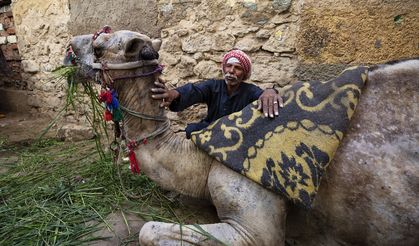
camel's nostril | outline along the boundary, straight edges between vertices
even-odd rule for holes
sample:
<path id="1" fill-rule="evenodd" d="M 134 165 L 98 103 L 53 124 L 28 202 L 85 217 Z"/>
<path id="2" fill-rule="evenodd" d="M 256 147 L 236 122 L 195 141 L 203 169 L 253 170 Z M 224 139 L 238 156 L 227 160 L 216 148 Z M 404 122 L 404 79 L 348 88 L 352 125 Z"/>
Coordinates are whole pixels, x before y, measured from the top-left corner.
<path id="1" fill-rule="evenodd" d="M 138 38 L 134 38 L 126 43 L 125 48 L 125 56 L 138 56 L 138 55 L 144 44 L 144 42 L 143 40 Z"/>
<path id="2" fill-rule="evenodd" d="M 143 47 L 140 53 L 140 58 L 144 60 L 150 60 L 157 59 L 159 58 L 159 54 L 151 47 L 146 45 L 146 46 Z"/>

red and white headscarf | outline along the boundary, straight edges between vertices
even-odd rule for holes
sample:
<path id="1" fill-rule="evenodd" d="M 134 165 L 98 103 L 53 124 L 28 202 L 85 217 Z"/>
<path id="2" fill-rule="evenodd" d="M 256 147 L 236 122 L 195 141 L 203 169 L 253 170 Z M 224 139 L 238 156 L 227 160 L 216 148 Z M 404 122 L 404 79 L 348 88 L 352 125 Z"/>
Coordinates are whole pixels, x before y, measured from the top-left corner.
<path id="1" fill-rule="evenodd" d="M 235 49 L 230 51 L 223 56 L 222 65 L 222 69 L 224 73 L 225 71 L 225 66 L 231 58 L 236 58 L 242 66 L 244 71 L 244 80 L 248 79 L 251 75 L 251 71 L 252 65 L 250 58 L 247 54 L 242 51 L 238 49 Z"/>

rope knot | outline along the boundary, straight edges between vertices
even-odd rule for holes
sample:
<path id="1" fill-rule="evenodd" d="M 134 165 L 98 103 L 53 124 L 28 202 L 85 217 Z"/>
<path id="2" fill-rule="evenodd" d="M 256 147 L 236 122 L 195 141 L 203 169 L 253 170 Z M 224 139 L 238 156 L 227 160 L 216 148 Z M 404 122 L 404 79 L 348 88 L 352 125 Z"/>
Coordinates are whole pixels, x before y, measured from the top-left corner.
<path id="1" fill-rule="evenodd" d="M 140 175 L 140 165 L 138 161 L 137 160 L 136 155 L 134 151 L 139 145 L 137 141 L 133 140 L 132 140 L 128 142 L 127 147 L 129 151 L 129 154 L 128 154 L 130 162 L 130 168 L 132 172 L 132 173 Z M 144 144 L 148 143 L 147 142 L 147 140 L 145 137 L 142 142 Z"/>
<path id="2" fill-rule="evenodd" d="M 101 67 L 102 71 L 108 71 L 109 69 L 106 61 L 101 61 L 100 64 L 101 62 Z"/>
<path id="3" fill-rule="evenodd" d="M 112 31 L 110 26 L 106 25 L 102 28 L 102 29 L 94 33 L 93 37 L 91 38 L 94 40 L 95 40 L 101 35 L 99 34 L 106 33 L 111 33 L 111 31 Z"/>
<path id="4" fill-rule="evenodd" d="M 104 117 L 106 122 L 112 120 L 116 122 L 122 121 L 123 117 L 122 112 L 119 103 L 116 92 L 113 90 L 102 90 L 99 96 L 98 100 L 101 102 L 105 103 L 106 107 L 106 108 Z"/>

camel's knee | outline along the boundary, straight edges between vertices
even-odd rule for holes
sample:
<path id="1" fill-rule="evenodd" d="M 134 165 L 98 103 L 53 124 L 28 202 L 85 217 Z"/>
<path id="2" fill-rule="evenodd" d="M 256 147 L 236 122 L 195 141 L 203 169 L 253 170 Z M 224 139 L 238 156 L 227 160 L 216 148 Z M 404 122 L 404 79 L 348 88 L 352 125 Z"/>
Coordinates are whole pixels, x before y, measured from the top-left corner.
<path id="1" fill-rule="evenodd" d="M 139 236 L 139 241 L 140 245 L 144 246 L 149 245 L 157 245 L 159 240 L 159 236 L 158 232 L 160 231 L 160 223 L 156 222 L 148 222 L 144 224 L 140 231 Z"/>

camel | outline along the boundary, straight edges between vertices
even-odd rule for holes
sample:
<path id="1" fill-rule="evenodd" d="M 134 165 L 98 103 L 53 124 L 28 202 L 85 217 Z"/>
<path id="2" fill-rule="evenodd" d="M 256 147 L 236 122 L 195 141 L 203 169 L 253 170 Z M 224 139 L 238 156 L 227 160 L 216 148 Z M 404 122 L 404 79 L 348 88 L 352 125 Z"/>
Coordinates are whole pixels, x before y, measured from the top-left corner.
<path id="1" fill-rule="evenodd" d="M 129 31 L 117 31 L 113 33 L 103 33 L 92 39 L 93 35 L 75 36 L 70 43 L 78 62 L 87 76 L 106 67 L 108 76 L 114 78 L 113 87 L 118 92 L 120 104 L 125 107 L 123 128 L 127 139 L 142 139 L 149 137 L 148 143 L 139 145 L 134 151 L 144 173 L 164 189 L 174 191 L 189 196 L 208 200 L 215 206 L 220 223 L 199 225 L 215 238 L 209 238 L 193 226 L 148 221 L 139 232 L 140 245 L 284 245 L 286 240 L 289 245 L 418 245 L 419 239 L 419 123 L 419 59 L 376 66 L 368 72 L 368 84 L 364 90 L 349 129 L 323 179 L 316 199 L 311 210 L 306 210 L 296 207 L 284 197 L 274 193 L 228 168 L 199 149 L 181 133 L 174 132 L 169 126 L 165 110 L 159 107 L 160 102 L 151 99 L 151 90 L 158 75 L 156 70 L 160 40 L 152 40 L 146 35 Z M 150 75 L 138 77 L 137 74 Z"/>

